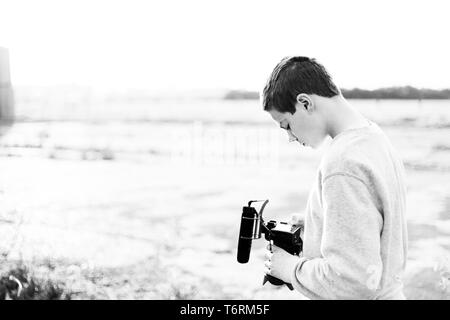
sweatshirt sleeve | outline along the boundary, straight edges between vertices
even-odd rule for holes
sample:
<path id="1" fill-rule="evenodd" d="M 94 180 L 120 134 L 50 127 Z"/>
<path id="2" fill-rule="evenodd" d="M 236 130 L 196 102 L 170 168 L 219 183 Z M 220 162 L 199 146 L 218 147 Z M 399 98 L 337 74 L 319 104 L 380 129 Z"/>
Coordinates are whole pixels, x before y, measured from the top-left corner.
<path id="1" fill-rule="evenodd" d="M 378 211 L 373 194 L 362 180 L 357 177 L 343 173 L 336 173 L 325 178 L 322 187 L 322 199 L 324 211 L 323 236 L 321 244 L 321 258 L 308 259 L 300 258 L 291 276 L 293 286 L 304 295 L 313 299 L 372 299 L 380 282 L 382 271 L 382 264 L 380 252 L 380 240 L 383 222 L 381 213 Z"/>

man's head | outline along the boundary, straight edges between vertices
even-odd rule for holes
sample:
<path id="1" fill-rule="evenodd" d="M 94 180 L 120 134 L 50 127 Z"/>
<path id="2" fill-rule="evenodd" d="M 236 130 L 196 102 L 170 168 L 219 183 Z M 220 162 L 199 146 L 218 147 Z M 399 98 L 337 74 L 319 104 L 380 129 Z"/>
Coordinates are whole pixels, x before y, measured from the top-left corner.
<path id="1" fill-rule="evenodd" d="M 327 130 L 324 116 L 320 111 L 320 106 L 328 98 L 332 98 L 336 96 L 340 96 L 340 91 L 334 83 L 324 67 L 313 59 L 306 57 L 297 56 L 283 58 L 277 65 L 269 78 L 261 96 L 262 104 L 265 111 L 269 112 L 273 119 L 279 123 L 281 128 L 286 129 L 291 142 L 296 140 L 301 143 L 315 147 L 320 144 L 327 135 Z"/>

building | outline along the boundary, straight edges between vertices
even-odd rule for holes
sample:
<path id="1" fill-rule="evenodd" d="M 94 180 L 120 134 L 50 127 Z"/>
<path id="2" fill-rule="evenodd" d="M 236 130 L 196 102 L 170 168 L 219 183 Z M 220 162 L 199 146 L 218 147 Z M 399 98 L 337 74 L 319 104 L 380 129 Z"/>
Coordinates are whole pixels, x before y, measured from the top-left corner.
<path id="1" fill-rule="evenodd" d="M 9 57 L 9 53 L 7 49 L 0 47 L 0 121 L 4 122 L 8 122 L 13 120 L 14 114 L 14 106 L 13 91 L 11 83 L 10 72 Z"/>

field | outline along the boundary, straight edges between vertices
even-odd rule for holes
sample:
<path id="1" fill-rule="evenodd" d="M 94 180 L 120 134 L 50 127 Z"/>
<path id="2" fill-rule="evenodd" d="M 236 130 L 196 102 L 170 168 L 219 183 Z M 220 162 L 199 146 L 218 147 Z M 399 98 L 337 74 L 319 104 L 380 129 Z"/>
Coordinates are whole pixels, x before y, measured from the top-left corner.
<path id="1" fill-rule="evenodd" d="M 242 208 L 249 199 L 271 199 L 264 214 L 269 218 L 287 219 L 291 213 L 302 211 L 321 156 L 327 147 L 329 140 L 317 151 L 288 143 L 286 137 L 259 108 L 256 101 L 226 101 L 212 100 L 188 100 L 156 101 L 145 103 L 104 103 L 96 105 L 65 105 L 58 108 L 58 103 L 35 104 L 31 101 L 19 102 L 16 111 L 20 119 L 12 128 L 4 128 L 0 144 L 0 269 L 4 273 L 18 265 L 27 268 L 28 274 L 40 279 L 49 279 L 64 289 L 62 297 L 74 299 L 303 299 L 298 293 L 268 285 L 262 287 L 264 240 L 255 241 L 250 262 L 242 266 L 236 262 L 237 236 Z M 409 259 L 405 279 L 405 295 L 411 299 L 450 299 L 450 288 L 446 287 L 450 274 L 450 101 L 365 101 L 353 100 L 354 104 L 369 118 L 377 122 L 391 139 L 403 158 L 407 172 L 408 194 Z"/>

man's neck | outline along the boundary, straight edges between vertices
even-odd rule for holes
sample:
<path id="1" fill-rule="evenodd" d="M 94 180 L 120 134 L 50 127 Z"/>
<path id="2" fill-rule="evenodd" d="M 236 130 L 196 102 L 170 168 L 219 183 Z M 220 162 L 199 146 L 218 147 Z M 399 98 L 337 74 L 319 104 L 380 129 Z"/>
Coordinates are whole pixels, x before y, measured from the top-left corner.
<path id="1" fill-rule="evenodd" d="M 326 110 L 327 128 L 328 134 L 333 138 L 342 132 L 351 129 L 357 128 L 364 127 L 368 125 L 368 121 L 361 113 L 351 106 L 345 98 L 341 96 L 330 98 L 325 105 Z"/>

